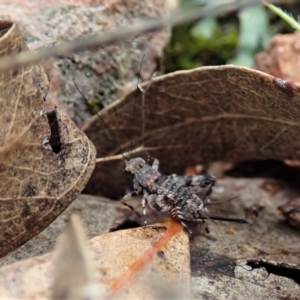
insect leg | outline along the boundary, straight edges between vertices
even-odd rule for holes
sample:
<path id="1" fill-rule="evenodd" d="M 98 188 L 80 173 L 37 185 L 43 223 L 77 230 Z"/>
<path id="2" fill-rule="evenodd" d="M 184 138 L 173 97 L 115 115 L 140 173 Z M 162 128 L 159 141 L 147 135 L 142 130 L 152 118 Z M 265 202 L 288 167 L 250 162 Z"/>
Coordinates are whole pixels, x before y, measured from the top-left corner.
<path id="1" fill-rule="evenodd" d="M 128 193 L 121 199 L 121 203 L 125 206 L 126 206 L 136 213 L 136 214 L 138 217 L 139 218 L 140 218 L 140 214 L 135 210 L 135 208 L 126 202 L 127 199 L 132 197 L 138 194 L 136 191 L 132 191 Z"/>
<path id="2" fill-rule="evenodd" d="M 203 218 L 201 221 L 201 223 L 202 223 L 205 230 L 208 235 L 210 233 L 209 228 L 207 224 Z"/>
<path id="3" fill-rule="evenodd" d="M 191 229 L 187 226 L 183 220 L 179 218 L 180 219 L 177 219 L 181 224 L 186 231 L 187 231 L 189 235 L 193 240 L 193 233 Z"/>
<path id="4" fill-rule="evenodd" d="M 212 191 L 212 188 L 214 184 L 214 182 L 212 182 L 209 186 L 204 196 L 203 201 L 204 205 L 208 204 L 209 202 L 209 198 L 207 198 L 211 195 Z"/>
<path id="5" fill-rule="evenodd" d="M 184 219 L 179 218 L 178 220 L 187 231 L 192 239 L 194 238 L 192 230 L 185 224 Z M 201 222 L 201 223 L 203 226 L 206 233 L 206 234 L 210 234 L 209 227 L 208 228 L 207 224 L 204 219 L 197 219 L 197 221 Z M 196 220 L 191 220 L 194 221 Z"/>
<path id="6" fill-rule="evenodd" d="M 158 159 L 154 159 L 152 164 L 152 168 L 157 171 L 158 171 L 159 167 L 159 163 Z"/>
<path id="7" fill-rule="evenodd" d="M 182 216 L 178 207 L 174 207 L 171 211 L 171 217 L 172 217 L 180 222 L 183 227 L 188 233 L 193 240 L 193 235 L 192 230 L 188 227 L 184 221 L 184 218 Z"/>
<path id="8" fill-rule="evenodd" d="M 149 196 L 148 194 L 144 192 L 144 194 L 142 200 L 143 215 L 144 219 L 144 229 L 146 229 L 147 225 L 147 220 L 146 216 L 147 217 L 146 213 L 147 197 Z"/>

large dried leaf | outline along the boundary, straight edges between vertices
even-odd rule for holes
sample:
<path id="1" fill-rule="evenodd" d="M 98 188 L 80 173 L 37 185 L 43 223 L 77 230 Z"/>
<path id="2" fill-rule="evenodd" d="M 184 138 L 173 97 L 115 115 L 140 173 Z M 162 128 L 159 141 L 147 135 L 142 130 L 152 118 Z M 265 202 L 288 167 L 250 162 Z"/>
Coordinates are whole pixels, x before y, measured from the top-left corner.
<path id="1" fill-rule="evenodd" d="M 48 90 L 48 78 L 40 65 L 35 65 L 16 70 L 12 70 L 4 74 L 0 74 L 0 101 L 1 105 L 0 148 L 0 257 L 5 255 L 18 247 L 45 228 L 50 223 L 72 202 L 84 187 L 94 167 L 95 155 L 95 150 L 92 144 L 87 138 L 73 123 L 68 116 L 57 110 L 48 115 L 44 114 L 43 104 Z M 1 21 L 0 26 L 1 37 L 0 42 L 2 57 L 28 49 L 23 41 L 17 26 L 8 22 Z"/>
<path id="2" fill-rule="evenodd" d="M 253 159 L 300 159 L 300 143 L 295 137 L 299 135 L 299 111 L 300 89 L 298 85 L 271 76 L 258 71 L 241 67 L 230 66 L 204 67 L 189 71 L 180 71 L 153 79 L 150 87 L 146 94 L 144 113 L 145 117 L 145 134 L 142 138 L 142 107 L 141 103 L 142 93 L 137 89 L 101 112 L 103 118 L 113 132 L 114 139 L 96 115 L 83 129 L 96 145 L 98 157 L 106 157 L 120 152 L 119 147 L 124 151 L 133 149 L 132 145 L 137 147 L 144 143 L 151 156 L 160 159 L 160 170 L 166 173 L 182 173 L 187 166 L 192 166 L 200 162 L 205 163 L 216 160 L 235 161 Z M 102 193 L 114 197 L 118 197 L 124 194 L 125 187 L 131 187 L 130 183 L 123 174 L 123 161 L 98 163 L 87 188 L 88 193 Z"/>

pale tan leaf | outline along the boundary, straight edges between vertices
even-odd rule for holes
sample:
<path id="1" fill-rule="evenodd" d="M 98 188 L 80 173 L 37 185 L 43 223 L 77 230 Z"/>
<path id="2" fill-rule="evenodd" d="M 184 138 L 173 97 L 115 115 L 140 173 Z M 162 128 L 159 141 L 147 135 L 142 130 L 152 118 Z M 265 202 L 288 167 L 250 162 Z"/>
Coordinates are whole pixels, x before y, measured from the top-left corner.
<path id="1" fill-rule="evenodd" d="M 52 299 L 90 299 L 99 298 L 105 291 L 100 289 L 100 285 L 98 284 L 99 290 L 95 284 L 95 278 L 94 280 L 95 271 L 92 265 L 92 259 L 91 255 L 88 251 L 86 241 L 87 241 L 84 230 L 79 217 L 76 215 L 72 215 L 69 224 L 61 236 L 56 251 L 56 257 L 54 261 L 54 267 Z"/>
<path id="2" fill-rule="evenodd" d="M 108 289 L 107 297 L 116 297 L 122 299 L 156 299 L 161 295 L 166 295 L 166 290 L 170 289 L 168 296 L 173 295 L 172 291 L 179 289 L 178 295 L 183 295 L 188 299 L 190 280 L 190 267 L 189 244 L 187 235 L 178 227 L 176 235 L 172 235 L 171 231 L 166 231 L 167 224 L 157 224 L 158 227 L 146 229 L 140 228 L 115 232 L 101 235 L 90 240 L 90 251 L 93 256 L 93 266 L 96 271 L 94 275 L 98 288 L 104 286 Z M 53 265 L 55 256 L 51 253 L 41 256 L 32 258 L 6 266 L 0 269 L 0 296 L 4 298 L 27 298 L 50 299 L 54 272 Z M 72 245 L 65 245 L 65 249 L 74 259 L 73 252 Z M 89 277 L 80 275 L 81 279 Z M 75 271 L 71 265 L 70 270 Z M 93 285 L 95 291 L 97 286 Z"/>

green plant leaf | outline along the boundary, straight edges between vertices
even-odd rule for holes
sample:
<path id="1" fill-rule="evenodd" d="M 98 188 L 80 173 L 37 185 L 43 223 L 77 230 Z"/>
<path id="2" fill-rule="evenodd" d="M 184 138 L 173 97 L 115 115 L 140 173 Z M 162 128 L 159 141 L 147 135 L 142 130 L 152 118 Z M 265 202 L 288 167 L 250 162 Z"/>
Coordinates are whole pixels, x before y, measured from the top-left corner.
<path id="1" fill-rule="evenodd" d="M 257 49 L 261 46 L 265 47 L 268 43 L 271 36 L 269 32 L 268 19 L 267 13 L 262 5 L 255 5 L 257 6 L 248 7 L 241 10 L 238 15 L 240 22 L 240 32 L 237 49 L 237 54 L 234 59 L 229 62 L 237 65 L 241 65 L 250 67 L 253 63 L 253 59 Z"/>
<path id="2" fill-rule="evenodd" d="M 215 17 L 208 17 L 210 18 L 206 18 L 201 21 L 198 22 L 191 30 L 191 35 L 193 36 L 197 36 L 202 35 L 207 38 L 211 38 L 213 36 L 214 32 L 214 30 L 218 24 L 217 25 L 217 21 Z"/>

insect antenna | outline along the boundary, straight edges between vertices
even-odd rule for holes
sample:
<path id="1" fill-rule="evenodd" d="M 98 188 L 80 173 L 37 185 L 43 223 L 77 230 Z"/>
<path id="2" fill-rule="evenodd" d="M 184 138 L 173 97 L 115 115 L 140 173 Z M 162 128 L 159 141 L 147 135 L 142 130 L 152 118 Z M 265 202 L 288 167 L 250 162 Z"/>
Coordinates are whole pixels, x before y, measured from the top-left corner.
<path id="1" fill-rule="evenodd" d="M 112 132 L 109 127 L 99 113 L 94 109 L 86 98 L 83 94 L 79 89 L 73 79 L 73 82 L 76 88 L 83 98 L 85 102 L 89 105 L 94 113 L 98 116 L 110 134 L 118 148 L 121 155 L 113 155 L 108 157 L 98 158 L 96 159 L 96 163 L 97 163 L 122 159 L 126 162 L 127 162 L 126 155 L 130 158 L 133 154 L 138 153 L 139 153 L 144 150 L 143 144 L 135 149 L 134 150 L 133 142 L 133 138 L 130 139 L 131 149 L 131 150 L 127 152 L 123 152 L 115 136 Z M 145 89 L 142 88 L 140 83 L 141 79 L 140 78 L 140 74 L 144 57 L 146 55 L 143 55 L 140 65 L 138 76 L 137 87 L 143 93 L 142 100 L 142 137 L 144 136 L 145 126 L 145 121 L 144 123 L 145 116 L 144 112 L 145 94 L 148 90 L 150 86 L 150 85 Z M 136 107 L 137 97 L 135 97 L 133 107 L 132 120 L 134 120 L 135 110 L 136 112 Z M 134 130 L 134 122 L 132 122 L 132 133 Z M 151 79 L 151 81 L 153 77 L 152 75 Z"/>
<path id="2" fill-rule="evenodd" d="M 146 94 L 150 88 L 152 84 L 154 76 L 155 76 L 155 71 L 152 75 L 148 84 L 146 88 L 144 89 L 141 84 L 141 70 L 145 54 L 144 54 L 142 58 L 139 70 L 138 76 L 137 87 L 140 91 L 142 94 L 142 103 L 141 107 L 142 113 L 141 119 L 142 117 L 142 126 L 141 124 L 142 130 L 142 142 L 141 147 L 146 151 L 147 157 L 147 161 L 149 162 L 151 156 L 147 148 L 144 147 L 144 143 L 145 127 L 146 127 L 145 120 L 145 98 Z"/>
<path id="3" fill-rule="evenodd" d="M 105 127 L 108 131 L 113 139 L 114 142 L 117 146 L 121 154 L 124 161 L 126 162 L 127 160 L 117 140 L 115 136 L 112 132 L 107 124 L 101 116 L 92 106 L 87 99 L 80 90 L 76 84 L 74 80 L 73 81 L 74 85 L 77 90 L 81 95 L 86 103 L 91 107 L 92 111 L 98 116 L 104 125 Z M 116 155 L 115 157 L 117 157 Z M 98 163 L 98 160 L 97 161 Z"/>
<path id="4" fill-rule="evenodd" d="M 207 217 L 207 219 L 223 221 L 238 223 L 244 224 L 248 224 L 248 222 L 247 221 L 243 219 L 235 218 L 226 217 L 210 215 L 210 216 Z"/>
<path id="5" fill-rule="evenodd" d="M 141 71 L 143 63 L 144 57 L 145 57 L 145 53 L 144 53 L 141 60 L 139 67 L 139 69 L 137 75 L 137 88 L 139 88 L 141 77 Z M 132 134 L 134 130 L 134 122 L 136 109 L 137 95 L 134 99 L 132 115 L 132 125 L 131 130 L 132 128 Z M 133 144 L 133 140 L 132 136 L 130 141 L 131 145 L 131 149 L 130 153 L 132 156 L 134 147 Z"/>
<path id="6" fill-rule="evenodd" d="M 222 216 L 208 215 L 204 218 L 211 220 L 215 220 L 231 222 L 246 224 L 248 224 L 248 222 L 246 220 L 238 218 L 224 217 Z M 222 201 L 212 202 L 208 202 L 206 198 L 206 201 L 205 206 L 222 203 L 229 201 L 230 201 L 239 197 L 240 196 L 235 196 L 235 197 L 227 199 L 228 200 Z"/>
<path id="7" fill-rule="evenodd" d="M 236 196 L 231 198 L 229 198 L 225 200 L 217 201 L 213 202 L 207 201 L 205 202 L 205 206 L 213 205 L 218 204 L 219 204 L 231 201 L 239 197 L 241 195 Z"/>

